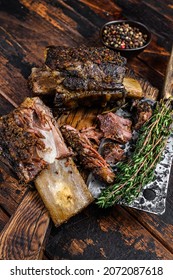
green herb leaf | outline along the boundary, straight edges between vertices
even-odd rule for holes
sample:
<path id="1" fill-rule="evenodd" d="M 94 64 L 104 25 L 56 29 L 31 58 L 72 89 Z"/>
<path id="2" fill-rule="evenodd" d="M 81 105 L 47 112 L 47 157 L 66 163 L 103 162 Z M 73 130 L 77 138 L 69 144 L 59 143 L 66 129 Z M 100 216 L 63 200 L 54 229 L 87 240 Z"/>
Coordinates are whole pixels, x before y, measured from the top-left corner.
<path id="1" fill-rule="evenodd" d="M 101 194 L 96 203 L 102 208 L 106 208 L 111 206 L 123 199 L 125 202 L 129 203 L 133 201 L 138 195 L 143 187 L 145 185 L 152 181 L 154 177 L 154 171 L 156 166 L 159 161 L 168 139 L 172 131 L 171 127 L 172 121 L 171 99 L 166 101 L 162 100 L 156 104 L 157 105 L 150 120 L 140 129 L 135 149 L 131 157 L 128 162 L 122 162 L 118 164 L 118 173 L 114 184 L 103 190 Z"/>

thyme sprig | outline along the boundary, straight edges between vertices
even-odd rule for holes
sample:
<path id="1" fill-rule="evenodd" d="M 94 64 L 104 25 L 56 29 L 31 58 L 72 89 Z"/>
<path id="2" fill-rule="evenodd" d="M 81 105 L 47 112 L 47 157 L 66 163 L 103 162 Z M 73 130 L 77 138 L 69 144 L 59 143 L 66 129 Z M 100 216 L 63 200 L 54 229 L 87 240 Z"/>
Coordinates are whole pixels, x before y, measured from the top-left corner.
<path id="1" fill-rule="evenodd" d="M 140 129 L 136 143 L 135 149 L 131 156 L 131 158 L 125 162 L 119 163 L 117 167 L 117 174 L 116 178 L 115 183 L 104 190 L 99 197 L 96 203 L 101 207 L 105 208 L 109 207 L 118 202 L 122 200 L 128 203 L 132 202 L 136 198 L 140 192 L 143 186 L 151 182 L 154 178 L 154 172 L 157 164 L 160 160 L 163 151 L 167 142 L 167 140 L 171 133 L 170 127 L 172 123 L 172 112 L 170 102 L 172 101 L 168 100 L 165 103 L 162 99 L 157 105 L 150 120 Z"/>

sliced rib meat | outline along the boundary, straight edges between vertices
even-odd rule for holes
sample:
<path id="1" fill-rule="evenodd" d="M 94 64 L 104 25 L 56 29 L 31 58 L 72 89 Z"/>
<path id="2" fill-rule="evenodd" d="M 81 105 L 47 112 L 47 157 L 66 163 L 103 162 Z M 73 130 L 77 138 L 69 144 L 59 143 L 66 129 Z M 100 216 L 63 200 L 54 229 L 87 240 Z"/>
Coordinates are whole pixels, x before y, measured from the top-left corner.
<path id="1" fill-rule="evenodd" d="M 99 119 L 100 123 L 100 128 L 105 138 L 109 138 L 115 140 L 120 143 L 125 143 L 129 141 L 132 137 L 131 127 L 132 123 L 129 119 L 126 119 L 115 114 L 111 112 L 108 112 L 110 113 L 98 115 L 97 118 Z"/>
<path id="2" fill-rule="evenodd" d="M 78 155 L 81 165 L 85 168 L 93 172 L 93 174 L 97 176 L 100 179 L 107 183 L 111 183 L 114 181 L 115 175 L 101 155 L 93 148 L 88 138 L 84 135 L 83 135 L 78 131 L 74 128 L 69 125 L 64 125 L 61 127 L 61 131 L 66 141 Z"/>
<path id="3" fill-rule="evenodd" d="M 109 143 L 105 143 L 102 149 L 103 150 L 102 153 L 103 158 L 105 159 L 108 164 L 113 165 L 125 158 L 124 153 L 124 151 L 119 144 L 112 142 L 107 142 Z"/>
<path id="4" fill-rule="evenodd" d="M 133 102 L 133 108 L 137 109 L 136 110 L 136 123 L 134 128 L 137 130 L 141 128 L 144 123 L 148 121 L 151 117 L 153 112 L 152 107 L 153 103 L 152 105 L 147 102 L 148 101 L 142 101 L 144 102 L 136 100 L 137 101 Z"/>
<path id="5" fill-rule="evenodd" d="M 44 100 L 54 97 L 54 105 L 59 113 L 67 109 L 72 109 L 76 107 L 83 106 L 89 107 L 98 105 L 104 107 L 107 103 L 114 102 L 118 99 L 122 99 L 126 92 L 123 84 L 123 80 L 126 69 L 126 59 L 115 53 L 115 52 L 104 47 L 97 48 L 93 47 L 85 47 L 73 48 L 58 46 L 56 47 L 52 46 L 47 48 L 45 64 L 42 68 L 33 68 L 29 80 L 30 87 L 35 95 L 41 96 Z"/>
<path id="6" fill-rule="evenodd" d="M 71 154 L 65 144 L 60 131 L 49 108 L 37 97 L 33 98 L 28 98 L 16 109 L 7 115 L 0 118 L 0 150 L 2 151 L 2 155 L 7 159 L 9 164 L 23 182 L 29 182 L 48 164 L 54 162 L 55 158 L 63 158 L 68 156 Z"/>
<path id="7" fill-rule="evenodd" d="M 83 135 L 89 139 L 90 141 L 95 142 L 98 146 L 102 137 L 103 137 L 103 133 L 97 129 L 95 128 L 97 127 L 91 126 L 93 127 L 84 128 L 81 130 L 80 131 L 81 135 Z"/>

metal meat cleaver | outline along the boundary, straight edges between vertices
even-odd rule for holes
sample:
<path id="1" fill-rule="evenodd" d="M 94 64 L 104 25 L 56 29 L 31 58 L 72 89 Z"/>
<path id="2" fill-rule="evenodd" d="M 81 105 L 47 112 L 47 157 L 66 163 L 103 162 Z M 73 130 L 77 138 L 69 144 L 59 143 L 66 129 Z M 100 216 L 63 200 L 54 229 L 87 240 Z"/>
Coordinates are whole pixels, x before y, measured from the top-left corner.
<path id="1" fill-rule="evenodd" d="M 155 171 L 155 180 L 143 187 L 143 188 L 138 197 L 131 203 L 127 204 L 122 201 L 119 202 L 119 204 L 137 209 L 156 214 L 160 215 L 164 213 L 166 209 L 166 200 L 168 188 L 170 174 L 171 170 L 173 155 L 173 135 L 171 135 L 168 140 L 167 144 L 163 153 L 159 164 L 157 164 Z M 173 95 L 173 47 L 167 68 L 164 86 L 162 94 L 162 98 L 167 99 Z M 88 178 L 88 187 L 93 196 L 96 198 L 100 195 L 101 191 L 106 187 L 105 184 L 99 181 L 91 174 L 90 174 Z M 101 154 L 104 143 L 109 140 L 103 140 L 100 145 L 99 151 Z"/>

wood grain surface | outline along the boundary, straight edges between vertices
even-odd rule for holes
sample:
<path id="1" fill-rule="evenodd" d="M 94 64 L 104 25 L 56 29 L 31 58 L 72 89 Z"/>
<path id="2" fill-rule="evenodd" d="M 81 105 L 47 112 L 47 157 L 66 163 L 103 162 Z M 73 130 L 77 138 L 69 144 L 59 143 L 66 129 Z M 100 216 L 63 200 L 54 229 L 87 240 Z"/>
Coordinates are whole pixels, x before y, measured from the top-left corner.
<path id="1" fill-rule="evenodd" d="M 46 251 L 50 259 L 130 259 L 172 259 L 172 253 L 151 233 L 126 210 L 119 206 L 116 206 L 111 209 L 98 211 L 96 206 L 92 204 L 87 210 L 80 214 L 74 219 L 70 220 L 68 224 L 66 224 L 57 230 L 52 229 L 52 235 L 50 240 L 47 244 Z"/>
<path id="2" fill-rule="evenodd" d="M 152 41 L 148 48 L 137 57 L 128 60 L 128 64 L 137 73 L 158 88 L 162 92 L 163 84 L 172 45 L 173 27 L 173 1 L 146 0 L 142 1 L 136 0 L 125 1 L 111 0 L 96 1 L 86 0 L 41 0 L 35 1 L 27 0 L 0 0 L 0 115 L 6 114 L 21 103 L 26 96 L 32 96 L 27 80 L 33 66 L 41 66 L 44 60 L 44 50 L 46 46 L 51 45 L 80 46 L 78 45 L 101 46 L 99 31 L 101 26 L 107 21 L 125 18 L 137 20 L 145 24 L 152 32 Z M 50 218 L 36 191 L 21 185 L 13 173 L 1 163 L 0 180 L 0 259 L 36 259 L 40 258 L 47 259 L 173 259 L 173 206 L 172 202 L 173 196 L 173 171 L 171 173 L 166 211 L 162 216 L 158 216 L 128 208 L 116 206 L 106 210 L 99 209 L 94 203 L 81 213 L 71 219 L 65 224 L 57 228 L 50 226 Z M 74 111 L 70 114 L 65 114 L 57 121 L 61 123 L 68 123 L 79 129 L 95 123 L 95 116 L 100 110 L 99 108 L 91 111 L 84 109 Z"/>
<path id="3" fill-rule="evenodd" d="M 12 215 L 15 211 L 20 203 L 27 189 L 26 188 L 26 187 L 19 183 L 16 178 L 13 177 L 8 174 L 5 170 L 1 168 L 0 171 L 0 204 L 3 209 L 9 214 L 7 215 Z"/>
<path id="4" fill-rule="evenodd" d="M 44 242 L 46 235 L 47 229 L 49 225 L 49 216 L 48 212 L 45 208 L 36 190 L 32 191 L 28 191 L 24 198 L 17 209 L 14 214 L 1 232 L 0 237 L 1 242 L 0 245 L 0 260 L 4 259 L 8 260 L 18 259 L 22 260 L 27 259 L 31 260 L 42 258 L 42 250 L 44 247 Z"/>

